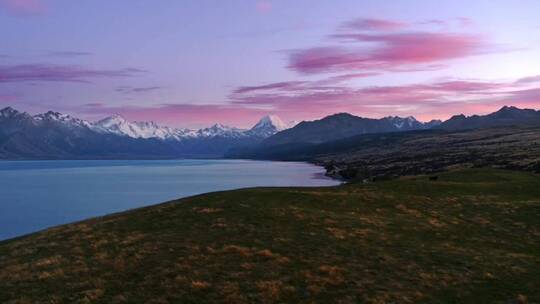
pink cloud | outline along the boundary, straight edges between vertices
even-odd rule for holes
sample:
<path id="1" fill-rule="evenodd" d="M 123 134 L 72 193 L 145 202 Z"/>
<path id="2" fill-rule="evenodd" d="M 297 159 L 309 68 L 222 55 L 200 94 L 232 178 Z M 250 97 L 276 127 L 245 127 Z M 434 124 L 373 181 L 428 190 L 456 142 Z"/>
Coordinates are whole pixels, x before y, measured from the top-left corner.
<path id="1" fill-rule="evenodd" d="M 41 81 L 54 82 L 89 82 L 90 79 L 102 78 L 133 77 L 146 71 L 132 68 L 128 68 L 112 70 L 91 69 L 76 65 L 35 64 L 24 64 L 22 65 L 0 65 L 0 83 L 15 82 Z"/>
<path id="2" fill-rule="evenodd" d="M 263 85 L 231 93 L 229 104 L 165 104 L 150 106 L 123 106 L 109 105 L 103 102 L 97 102 L 80 106 L 63 106 L 64 110 L 79 114 L 91 119 L 99 119 L 112 114 L 120 114 L 131 120 L 152 120 L 164 125 L 196 128 L 209 126 L 215 123 L 221 123 L 233 126 L 249 128 L 263 115 L 276 114 L 285 120 L 308 120 L 319 119 L 325 116 L 340 112 L 348 112 L 359 116 L 378 118 L 390 115 L 408 116 L 412 115 L 421 120 L 446 119 L 455 114 L 486 114 L 497 110 L 504 105 L 532 108 L 540 108 L 540 87 L 526 86 L 515 81 L 501 82 L 454 80 L 396 86 L 376 86 L 360 88 L 352 88 L 345 86 L 319 86 L 320 80 L 303 82 L 293 89 L 284 83 Z"/>
<path id="3" fill-rule="evenodd" d="M 337 34 L 332 37 L 361 43 L 363 47 L 318 47 L 295 51 L 289 57 L 289 68 L 298 72 L 306 74 L 347 71 L 361 71 L 376 70 L 397 71 L 401 68 L 431 69 L 435 64 L 451 60 L 479 54 L 481 50 L 487 46 L 484 40 L 479 36 L 467 34 L 417 32 L 413 33 L 379 34 Z M 365 43 L 376 46 L 366 48 Z"/>
<path id="4" fill-rule="evenodd" d="M 395 86 L 375 86 L 356 89 L 344 86 L 335 86 L 322 89 L 319 85 L 320 81 L 304 82 L 301 89 L 291 90 L 287 88 L 279 89 L 250 91 L 231 95 L 232 102 L 239 105 L 264 107 L 273 109 L 277 113 L 301 113 L 307 117 L 316 118 L 342 111 L 364 116 L 375 117 L 400 114 L 405 115 L 413 115 L 427 120 L 435 118 L 445 119 L 456 113 L 456 109 L 465 114 L 483 114 L 495 110 L 503 105 L 511 105 L 533 107 L 539 108 L 540 104 L 540 88 L 524 88 L 516 82 L 499 82 L 454 80 L 430 83 Z"/>
<path id="5" fill-rule="evenodd" d="M 35 15 L 43 13 L 47 10 L 42 0 L 0 0 L 0 6 L 2 7 L 10 13 L 16 15 Z"/>
<path id="6" fill-rule="evenodd" d="M 445 31 L 426 31 L 421 25 L 429 24 L 446 25 L 444 20 L 431 20 L 419 23 L 408 23 L 390 20 L 361 18 L 350 21 L 341 26 L 330 38 L 335 42 L 331 45 L 326 45 L 290 51 L 288 68 L 304 74 L 340 72 L 375 71 L 385 71 L 402 72 L 438 69 L 446 67 L 446 63 L 453 60 L 481 54 L 493 50 L 493 46 L 489 44 L 483 36 L 469 33 L 457 33 Z M 421 29 L 413 29 L 417 26 Z"/>

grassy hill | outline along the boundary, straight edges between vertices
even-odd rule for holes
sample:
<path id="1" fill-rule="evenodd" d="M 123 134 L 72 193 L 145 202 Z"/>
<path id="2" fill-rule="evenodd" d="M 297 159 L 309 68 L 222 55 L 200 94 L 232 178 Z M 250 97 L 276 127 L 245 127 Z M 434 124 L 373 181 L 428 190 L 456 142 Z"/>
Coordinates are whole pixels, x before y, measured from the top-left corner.
<path id="1" fill-rule="evenodd" d="M 496 170 L 467 170 L 441 174 L 435 182 L 425 176 L 365 184 L 351 184 L 330 188 L 260 188 L 213 193 L 54 228 L 38 233 L 0 243 L 0 303 L 203 303 L 210 302 L 243 303 L 525 303 L 540 303 L 540 177 L 528 173 Z"/>

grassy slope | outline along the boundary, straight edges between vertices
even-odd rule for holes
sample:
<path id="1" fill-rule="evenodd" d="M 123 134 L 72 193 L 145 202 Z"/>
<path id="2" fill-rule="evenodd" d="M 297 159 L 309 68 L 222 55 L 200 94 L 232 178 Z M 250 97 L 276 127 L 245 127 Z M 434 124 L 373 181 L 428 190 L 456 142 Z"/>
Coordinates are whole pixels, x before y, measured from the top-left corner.
<path id="1" fill-rule="evenodd" d="M 435 182 L 422 177 L 362 185 L 354 184 L 332 188 L 261 188 L 214 193 L 55 228 L 17 239 L 0 243 L 0 302 L 16 303 L 109 302 L 200 303 L 212 301 L 237 303 L 278 301 L 294 303 L 329 302 L 354 303 L 418 302 L 435 303 L 499 303 L 540 302 L 540 177 L 524 173 L 489 170 L 470 170 L 444 174 Z"/>

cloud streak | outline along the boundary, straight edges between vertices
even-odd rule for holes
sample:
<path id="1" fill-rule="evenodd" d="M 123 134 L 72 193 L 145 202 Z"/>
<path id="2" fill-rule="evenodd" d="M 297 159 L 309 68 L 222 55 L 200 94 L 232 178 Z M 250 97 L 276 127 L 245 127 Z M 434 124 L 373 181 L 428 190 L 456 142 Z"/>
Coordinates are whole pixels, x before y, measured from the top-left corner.
<path id="1" fill-rule="evenodd" d="M 302 112 L 315 118 L 342 111 L 371 116 L 382 116 L 391 113 L 402 113 L 426 118 L 447 118 L 458 109 L 466 114 L 471 114 L 477 111 L 484 113 L 506 104 L 536 107 L 540 106 L 540 88 L 531 85 L 520 80 L 508 82 L 499 82 L 460 80 L 450 80 L 423 84 L 416 84 L 396 86 L 374 86 L 354 89 L 349 87 L 336 85 L 332 87 L 322 88 L 318 82 L 305 82 L 291 90 L 289 85 L 261 85 L 252 90 L 234 91 L 230 98 L 234 104 L 270 108 L 279 113 Z"/>
<path id="2" fill-rule="evenodd" d="M 23 64 L 21 65 L 0 65 L 0 83 L 23 82 L 89 82 L 94 79 L 103 78 L 110 78 L 133 77 L 145 72 L 144 70 L 129 68 L 109 70 L 96 69 L 92 69 L 77 65 L 40 64 Z"/>
<path id="3" fill-rule="evenodd" d="M 128 94 L 135 93 L 144 93 L 158 90 L 163 89 L 159 86 L 139 87 L 123 86 L 115 88 L 115 91 Z"/>
<path id="4" fill-rule="evenodd" d="M 45 53 L 46 56 L 54 57 L 69 58 L 74 57 L 91 56 L 92 54 L 91 52 L 75 51 L 50 51 Z"/>

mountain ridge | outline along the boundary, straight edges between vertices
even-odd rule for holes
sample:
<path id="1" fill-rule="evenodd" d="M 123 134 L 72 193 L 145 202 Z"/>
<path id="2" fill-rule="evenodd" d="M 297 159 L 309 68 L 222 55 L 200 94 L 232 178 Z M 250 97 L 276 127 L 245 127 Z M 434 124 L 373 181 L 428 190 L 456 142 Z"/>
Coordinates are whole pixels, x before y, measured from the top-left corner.
<path id="1" fill-rule="evenodd" d="M 362 134 L 406 131 L 423 129 L 427 129 L 436 125 L 436 121 L 425 123 L 420 122 L 411 116 L 403 118 L 395 116 L 389 116 L 378 119 L 361 117 L 346 113 L 336 113 L 314 121 L 303 121 L 294 127 L 275 134 L 262 142 L 262 146 L 273 146 L 300 142 L 316 144 Z"/>
<path id="2" fill-rule="evenodd" d="M 91 122 L 64 114 L 52 111 L 34 115 L 18 111 L 10 106 L 0 110 L 0 159 L 92 159 L 185 158 L 221 158 L 231 147 L 247 146 L 254 145 L 277 131 L 279 127 L 267 123 L 255 129 L 242 129 L 216 124 L 212 126 L 195 130 L 165 127 L 152 122 L 130 122 L 118 115 L 114 115 L 95 122 Z"/>
<path id="3" fill-rule="evenodd" d="M 243 129 L 227 126 L 217 123 L 209 127 L 196 130 L 166 127 L 153 122 L 130 122 L 117 114 L 95 122 L 88 121 L 57 112 L 50 111 L 32 116 L 25 112 L 20 112 L 9 106 L 0 110 L 0 159 L 60 159 L 71 158 L 78 159 L 111 158 L 116 159 L 135 158 L 178 158 L 182 157 L 201 158 L 219 158 L 224 157 L 249 158 L 261 151 L 290 151 L 293 147 L 315 145 L 367 134 L 386 133 L 399 133 L 431 129 L 450 130 L 462 130 L 521 124 L 540 125 L 540 111 L 504 106 L 498 111 L 485 115 L 455 115 L 443 122 L 436 120 L 421 122 L 411 116 L 407 117 L 388 116 L 378 119 L 361 117 L 346 113 L 333 114 L 318 120 L 295 123 L 285 123 L 275 115 L 264 116 L 251 129 Z"/>
<path id="4" fill-rule="evenodd" d="M 451 130 L 470 129 L 492 127 L 514 125 L 525 125 L 529 124 L 534 125 L 540 124 L 540 110 L 528 109 L 527 108 L 521 109 L 514 106 L 507 106 L 505 105 L 497 111 L 484 115 L 476 115 L 466 116 L 462 114 L 452 116 L 451 118 L 441 123 L 437 128 Z"/>

